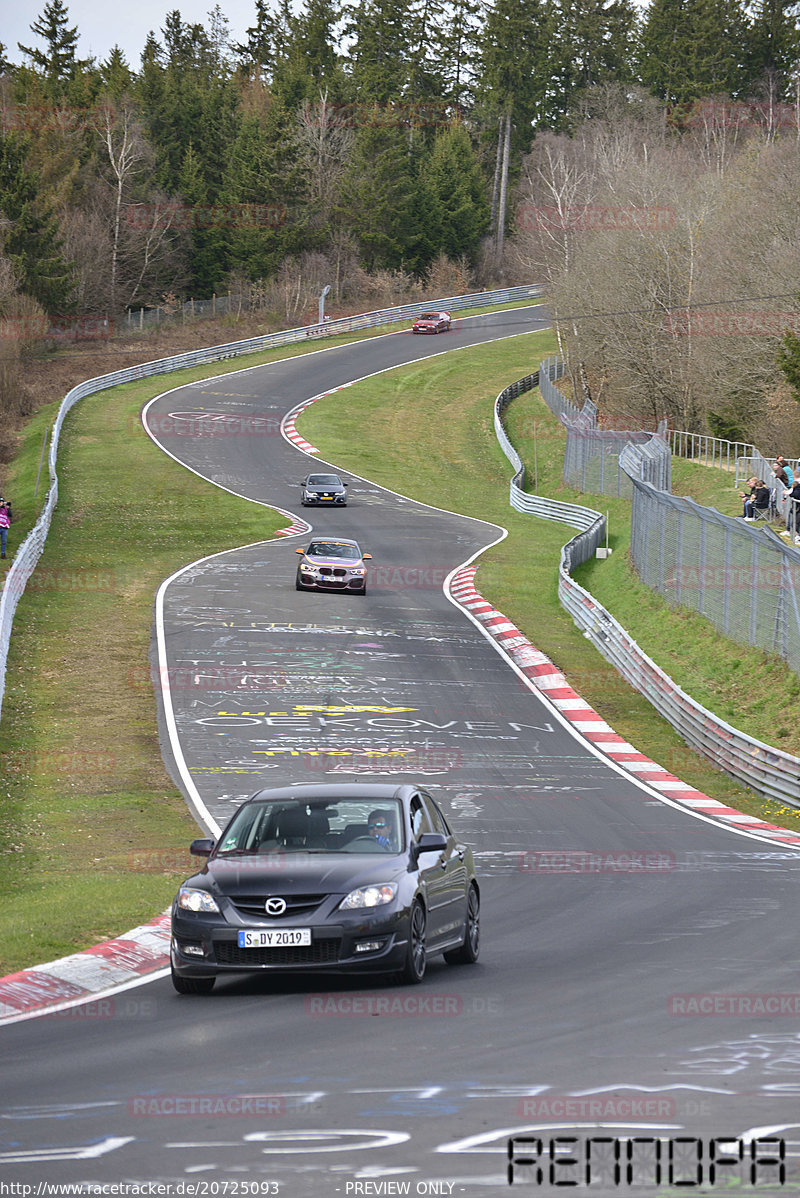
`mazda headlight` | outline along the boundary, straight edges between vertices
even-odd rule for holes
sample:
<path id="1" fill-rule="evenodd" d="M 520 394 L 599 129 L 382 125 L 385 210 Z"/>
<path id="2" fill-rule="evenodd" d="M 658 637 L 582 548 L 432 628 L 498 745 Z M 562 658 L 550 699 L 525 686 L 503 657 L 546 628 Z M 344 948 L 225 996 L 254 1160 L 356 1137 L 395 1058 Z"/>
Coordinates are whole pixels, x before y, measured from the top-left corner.
<path id="1" fill-rule="evenodd" d="M 179 909 L 200 913 L 220 913 L 220 909 L 212 895 L 204 890 L 184 886 L 179 889 L 177 901 Z"/>
<path id="2" fill-rule="evenodd" d="M 353 890 L 341 901 L 340 908 L 344 910 L 353 910 L 378 907 L 392 902 L 397 895 L 397 884 L 392 884 L 373 885 Z"/>

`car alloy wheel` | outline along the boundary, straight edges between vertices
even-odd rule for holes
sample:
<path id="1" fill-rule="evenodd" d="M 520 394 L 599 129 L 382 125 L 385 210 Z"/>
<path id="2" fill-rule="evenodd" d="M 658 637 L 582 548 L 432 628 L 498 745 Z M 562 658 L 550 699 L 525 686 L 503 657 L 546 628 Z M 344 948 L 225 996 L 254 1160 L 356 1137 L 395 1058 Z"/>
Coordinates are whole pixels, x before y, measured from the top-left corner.
<path id="1" fill-rule="evenodd" d="M 445 961 L 449 964 L 472 964 L 478 960 L 480 945 L 480 899 L 475 886 L 470 886 L 468 897 L 464 938 L 462 945 L 443 954 Z"/>
<path id="2" fill-rule="evenodd" d="M 426 950 L 426 915 L 424 907 L 419 900 L 415 900 L 411 910 L 409 922 L 409 930 L 406 963 L 401 973 L 401 980 L 407 984 L 419 984 L 423 979 L 425 974 L 427 961 Z"/>

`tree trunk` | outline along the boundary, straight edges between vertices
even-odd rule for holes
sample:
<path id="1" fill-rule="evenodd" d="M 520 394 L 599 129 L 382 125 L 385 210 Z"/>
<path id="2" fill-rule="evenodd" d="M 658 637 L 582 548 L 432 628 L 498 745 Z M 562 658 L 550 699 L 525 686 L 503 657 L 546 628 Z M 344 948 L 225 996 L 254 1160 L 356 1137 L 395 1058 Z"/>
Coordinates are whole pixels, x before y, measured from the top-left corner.
<path id="1" fill-rule="evenodd" d="M 490 235 L 496 239 L 497 227 L 498 200 L 501 169 L 503 137 L 502 116 L 498 118 L 498 135 L 497 144 L 496 161 L 493 184 L 490 224 Z"/>
<path id="2" fill-rule="evenodd" d="M 505 128 L 503 140 L 503 153 L 497 221 L 495 260 L 496 271 L 499 272 L 501 268 L 504 245 L 505 219 L 507 200 L 508 176 L 510 153 L 511 129 L 511 105 L 509 105 L 505 118 Z"/>

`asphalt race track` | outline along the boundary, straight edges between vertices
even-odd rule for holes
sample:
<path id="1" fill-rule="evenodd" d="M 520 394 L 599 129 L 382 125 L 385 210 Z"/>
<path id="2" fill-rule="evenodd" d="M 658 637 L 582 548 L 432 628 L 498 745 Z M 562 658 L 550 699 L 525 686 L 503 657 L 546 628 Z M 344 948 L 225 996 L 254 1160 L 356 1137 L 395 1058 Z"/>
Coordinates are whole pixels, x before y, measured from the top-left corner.
<path id="1" fill-rule="evenodd" d="M 568 1181 L 592 1194 L 697 1192 L 699 1154 L 707 1181 L 716 1137 L 739 1141 L 746 1161 L 717 1162 L 713 1193 L 742 1176 L 753 1195 L 778 1179 L 777 1140 L 786 1140 L 786 1183 L 769 1192 L 800 1194 L 800 989 L 797 964 L 798 852 L 718 826 L 657 798 L 575 736 L 441 589 L 447 574 L 502 535 L 499 528 L 419 505 L 353 476 L 346 510 L 301 509 L 297 482 L 316 464 L 277 433 L 279 420 L 304 400 L 378 371 L 435 353 L 542 327 L 534 309 L 458 321 L 449 335 L 422 339 L 403 333 L 235 373 L 164 393 L 147 409 L 148 430 L 167 452 L 221 486 L 304 517 L 316 532 L 355 536 L 373 556 L 366 597 L 295 592 L 296 538 L 288 537 L 219 555 L 178 573 L 163 589 L 162 645 L 170 684 L 161 716 L 165 759 L 190 803 L 211 827 L 257 787 L 295 781 L 387 776 L 425 781 L 473 848 L 483 884 L 483 945 L 479 965 L 453 968 L 434 960 L 419 988 L 333 977 L 221 980 L 209 997 L 179 997 L 164 976 L 88 1006 L 3 1027 L 1 1183 L 60 1183 L 170 1182 L 162 1195 L 486 1194 L 507 1187 L 507 1137 L 526 1133 L 540 1169 L 515 1166 L 516 1189 L 555 1195 Z M 556 1136 L 578 1165 L 550 1169 L 548 1152 Z M 614 1181 L 614 1138 L 621 1140 L 619 1182 Z M 639 1166 L 625 1172 L 631 1136 Z M 588 853 L 566 870 L 564 851 Z M 654 1186 L 658 1140 L 663 1187 Z"/>

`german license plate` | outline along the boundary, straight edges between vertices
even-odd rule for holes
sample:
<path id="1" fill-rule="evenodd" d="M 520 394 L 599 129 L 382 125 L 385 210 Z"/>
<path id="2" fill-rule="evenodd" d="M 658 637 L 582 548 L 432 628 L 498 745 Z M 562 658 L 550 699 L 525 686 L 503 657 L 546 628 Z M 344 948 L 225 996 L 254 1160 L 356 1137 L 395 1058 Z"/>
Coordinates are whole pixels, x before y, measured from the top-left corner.
<path id="1" fill-rule="evenodd" d="M 280 930 L 266 929 L 259 929 L 239 930 L 238 935 L 238 948 L 269 948 L 303 946 L 309 946 L 311 942 L 311 928 L 293 928 Z"/>

